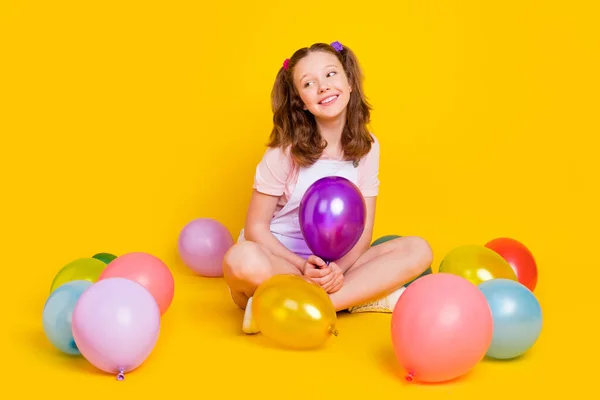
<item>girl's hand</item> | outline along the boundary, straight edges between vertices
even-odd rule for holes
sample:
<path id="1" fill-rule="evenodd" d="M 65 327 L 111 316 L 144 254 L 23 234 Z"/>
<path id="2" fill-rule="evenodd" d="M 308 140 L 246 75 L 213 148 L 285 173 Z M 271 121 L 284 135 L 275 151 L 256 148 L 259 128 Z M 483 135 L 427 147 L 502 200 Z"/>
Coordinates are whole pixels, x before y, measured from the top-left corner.
<path id="1" fill-rule="evenodd" d="M 339 266 L 333 262 L 328 265 L 319 257 L 312 255 L 307 259 L 304 268 L 303 275 L 309 278 L 324 289 L 328 293 L 333 293 L 341 288 L 343 284 L 343 274 Z"/>
<path id="2" fill-rule="evenodd" d="M 325 276 L 328 272 L 326 263 L 320 258 L 311 254 L 306 261 L 303 268 L 303 275 L 308 277 L 314 280 L 316 278 L 321 278 Z"/>
<path id="3" fill-rule="evenodd" d="M 323 289 L 329 294 L 334 293 L 340 289 L 343 285 L 344 279 L 344 275 L 341 269 L 338 265 L 333 262 L 329 263 L 329 268 L 331 268 L 331 274 L 330 272 L 331 279 L 327 284 L 322 285 Z"/>

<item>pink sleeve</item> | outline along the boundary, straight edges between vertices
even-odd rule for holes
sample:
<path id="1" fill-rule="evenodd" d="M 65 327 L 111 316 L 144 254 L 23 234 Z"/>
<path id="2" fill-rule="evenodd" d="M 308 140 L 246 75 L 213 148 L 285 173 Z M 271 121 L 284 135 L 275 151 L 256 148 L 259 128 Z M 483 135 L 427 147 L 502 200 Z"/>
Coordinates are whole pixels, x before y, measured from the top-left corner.
<path id="1" fill-rule="evenodd" d="M 291 160 L 287 153 L 279 148 L 267 148 L 261 160 L 256 169 L 254 180 L 253 188 L 262 193 L 270 195 L 279 196 L 283 195 L 285 187 L 291 168 Z"/>
<path id="2" fill-rule="evenodd" d="M 377 196 L 380 183 L 378 175 L 379 171 L 380 146 L 377 138 L 373 135 L 374 141 L 370 151 L 361 161 L 359 165 L 359 178 L 358 185 L 364 197 L 372 197 Z"/>

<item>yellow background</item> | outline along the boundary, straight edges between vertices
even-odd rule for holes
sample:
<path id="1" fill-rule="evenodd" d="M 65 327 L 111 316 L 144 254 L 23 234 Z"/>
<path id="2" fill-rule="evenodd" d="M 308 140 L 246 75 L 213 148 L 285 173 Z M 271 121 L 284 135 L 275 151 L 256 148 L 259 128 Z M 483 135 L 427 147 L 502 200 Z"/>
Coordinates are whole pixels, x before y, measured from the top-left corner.
<path id="1" fill-rule="evenodd" d="M 110 398 L 114 396 L 216 398 L 230 394 L 236 398 L 455 398 L 524 398 L 545 390 L 563 395 L 588 386 L 595 367 L 598 276 L 598 54 L 597 10 L 582 1 L 369 1 L 365 2 L 281 1 L 125 1 L 1 1 L 0 6 L 0 111 L 2 194 L 2 391 L 18 390 L 21 395 L 37 394 L 43 398 Z M 202 216 L 218 219 L 237 237 L 249 199 L 254 169 L 262 154 L 271 126 L 269 94 L 278 67 L 298 47 L 337 40 L 355 49 L 365 70 L 367 94 L 374 107 L 372 129 L 381 141 L 381 187 L 376 220 L 376 234 L 422 235 L 430 241 L 435 253 L 434 270 L 450 248 L 467 243 L 482 244 L 495 237 L 508 236 L 523 241 L 535 255 L 541 272 L 536 293 L 543 307 L 544 323 L 541 339 L 525 358 L 511 362 L 482 361 L 465 379 L 449 384 L 428 386 L 406 385 L 394 360 L 389 339 L 389 314 L 340 316 L 340 335 L 319 352 L 293 353 L 270 347 L 262 336 L 246 337 L 240 333 L 242 313 L 231 303 L 223 280 L 194 277 L 176 255 L 177 234 L 188 221 Z M 85 360 L 62 356 L 48 343 L 41 328 L 41 312 L 55 273 L 71 260 L 101 252 L 121 253 L 144 250 L 162 258 L 171 267 L 176 279 L 176 298 L 164 318 L 159 343 L 146 363 L 120 383 L 94 370 Z"/>

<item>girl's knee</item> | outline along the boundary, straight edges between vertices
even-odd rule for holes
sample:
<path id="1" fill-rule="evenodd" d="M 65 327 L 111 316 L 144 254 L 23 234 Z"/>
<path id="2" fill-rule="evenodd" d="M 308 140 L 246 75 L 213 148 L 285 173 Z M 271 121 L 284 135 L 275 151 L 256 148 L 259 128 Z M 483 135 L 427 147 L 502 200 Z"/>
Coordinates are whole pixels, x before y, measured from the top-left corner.
<path id="1" fill-rule="evenodd" d="M 433 251 L 430 245 L 424 238 L 418 237 L 413 237 L 414 242 L 413 245 L 418 256 L 423 262 L 429 266 L 433 261 Z"/>
<path id="2" fill-rule="evenodd" d="M 248 241 L 244 241 L 233 245 L 226 253 L 223 262 L 223 267 L 225 278 L 234 279 L 240 281 L 253 283 L 257 284 L 269 276 L 271 268 L 270 258 L 263 250 L 261 246 L 256 243 Z"/>
<path id="3" fill-rule="evenodd" d="M 410 264 L 416 269 L 413 273 L 420 274 L 430 267 L 433 261 L 433 252 L 431 246 L 424 238 L 416 236 L 410 236 L 408 237 L 404 237 L 402 241 L 399 241 L 399 246 L 402 246 L 401 251 L 409 256 L 414 262 Z"/>

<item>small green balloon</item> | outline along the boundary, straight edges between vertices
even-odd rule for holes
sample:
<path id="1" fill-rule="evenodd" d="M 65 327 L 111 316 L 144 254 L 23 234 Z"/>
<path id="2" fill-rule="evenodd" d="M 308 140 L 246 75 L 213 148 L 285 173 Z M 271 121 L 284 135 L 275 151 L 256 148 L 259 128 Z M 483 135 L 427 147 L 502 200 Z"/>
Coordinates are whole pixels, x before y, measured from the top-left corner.
<path id="1" fill-rule="evenodd" d="M 98 253 L 91 257 L 102 261 L 106 264 L 108 264 L 112 261 L 117 258 L 117 256 L 113 254 L 109 253 Z"/>
<path id="2" fill-rule="evenodd" d="M 76 280 L 86 280 L 95 283 L 107 265 L 102 261 L 95 258 L 81 258 L 73 261 L 64 266 L 57 274 L 54 279 L 51 286 L 50 293 L 51 293 L 63 284 Z"/>
<path id="3" fill-rule="evenodd" d="M 393 239 L 399 238 L 402 236 L 394 235 L 385 235 L 387 236 L 383 236 L 374 241 L 371 245 L 371 247 L 375 246 Z"/>
<path id="4" fill-rule="evenodd" d="M 432 274 L 432 270 L 431 265 L 430 267 L 417 277 L 410 281 L 404 285 L 407 289 L 408 287 L 408 286 L 420 278 L 427 275 Z"/>
<path id="5" fill-rule="evenodd" d="M 394 239 L 402 237 L 403 236 L 395 235 L 386 235 L 379 238 L 372 243 L 371 247 L 375 246 L 380 244 L 391 240 Z M 417 277 L 408 282 L 403 286 L 407 288 L 408 288 L 408 286 L 420 278 L 427 275 L 432 274 L 432 270 L 431 265 L 430 267 Z"/>

